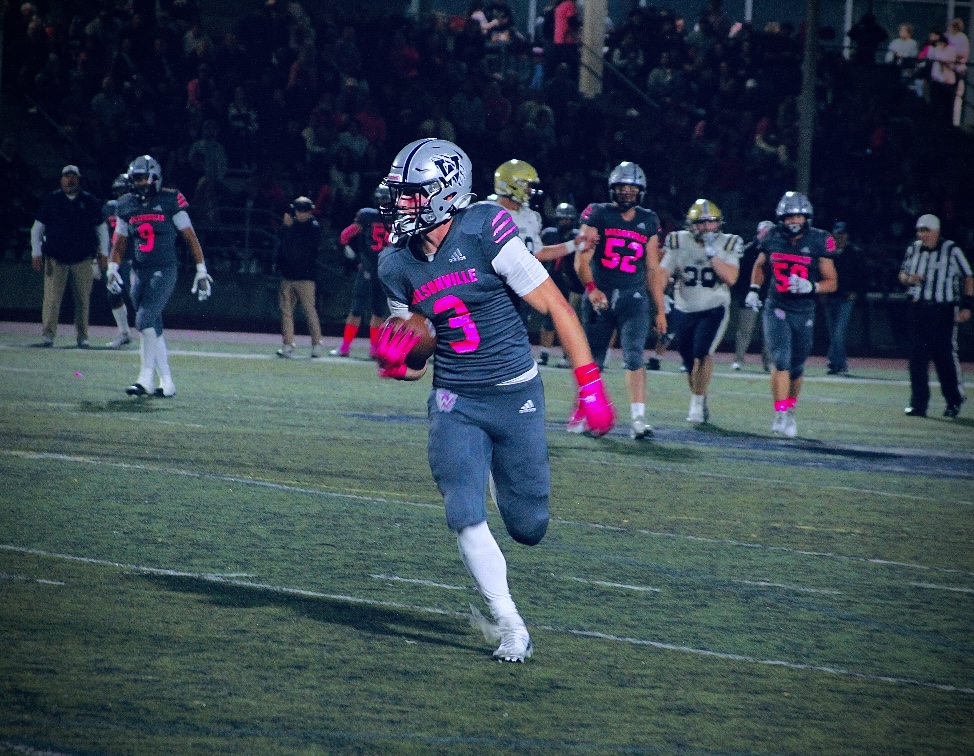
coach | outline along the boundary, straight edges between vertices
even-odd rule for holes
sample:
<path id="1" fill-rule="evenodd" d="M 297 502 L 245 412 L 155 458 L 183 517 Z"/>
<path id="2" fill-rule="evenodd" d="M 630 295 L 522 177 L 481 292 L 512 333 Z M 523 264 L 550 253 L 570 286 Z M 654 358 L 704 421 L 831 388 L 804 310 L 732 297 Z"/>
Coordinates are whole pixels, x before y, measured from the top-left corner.
<path id="1" fill-rule="evenodd" d="M 96 258 L 101 247 L 101 254 L 107 258 L 108 246 L 108 233 L 102 217 L 100 201 L 91 194 L 80 189 L 80 172 L 76 165 L 67 165 L 62 170 L 59 189 L 49 194 L 44 198 L 31 230 L 32 264 L 34 271 L 44 271 L 43 304 L 42 308 L 43 346 L 52 347 L 57 331 L 60 307 L 69 276 L 72 284 L 77 344 L 79 348 L 87 348 L 90 299 Z"/>
<path id="2" fill-rule="evenodd" d="M 940 238 L 940 220 L 936 215 L 924 214 L 918 220 L 916 226 L 918 239 L 909 246 L 898 276 L 901 283 L 908 287 L 909 308 L 908 315 L 909 362 L 912 401 L 905 411 L 908 416 L 925 417 L 930 399 L 929 378 L 929 361 L 933 361 L 947 406 L 943 416 L 956 418 L 965 399 L 957 350 L 957 327 L 970 319 L 974 302 L 974 279 L 971 268 L 962 250 L 952 241 Z"/>

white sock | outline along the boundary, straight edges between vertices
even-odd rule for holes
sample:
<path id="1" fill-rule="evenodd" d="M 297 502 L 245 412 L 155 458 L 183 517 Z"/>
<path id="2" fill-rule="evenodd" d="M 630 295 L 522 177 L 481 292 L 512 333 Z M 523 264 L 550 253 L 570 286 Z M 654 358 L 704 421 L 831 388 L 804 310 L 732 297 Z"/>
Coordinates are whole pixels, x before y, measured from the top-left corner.
<path id="1" fill-rule="evenodd" d="M 691 409 L 703 409 L 705 396 L 703 395 L 695 395 L 691 394 L 691 401 L 690 405 Z"/>
<path id="2" fill-rule="evenodd" d="M 520 618 L 510 593 L 507 579 L 506 560 L 485 521 L 465 528 L 457 533 L 457 538 L 460 555 L 478 590 L 488 604 L 495 620 L 513 617 Z"/>
<path id="3" fill-rule="evenodd" d="M 138 382 L 148 391 L 152 391 L 156 359 L 156 343 L 158 338 L 153 327 L 141 330 L 140 355 L 140 372 Z"/>
<path id="4" fill-rule="evenodd" d="M 171 383 L 172 378 L 168 362 L 168 351 L 164 336 L 160 334 L 157 338 L 155 347 L 156 359 L 155 368 L 159 375 L 161 381 L 170 381 Z"/>
<path id="5" fill-rule="evenodd" d="M 631 414 L 632 420 L 645 415 L 645 403 L 640 403 L 635 402 L 631 404 Z"/>
<path id="6" fill-rule="evenodd" d="M 112 310 L 115 321 L 119 330 L 120 334 L 129 335 L 129 327 L 127 317 L 127 309 L 124 303 L 120 306 Z"/>

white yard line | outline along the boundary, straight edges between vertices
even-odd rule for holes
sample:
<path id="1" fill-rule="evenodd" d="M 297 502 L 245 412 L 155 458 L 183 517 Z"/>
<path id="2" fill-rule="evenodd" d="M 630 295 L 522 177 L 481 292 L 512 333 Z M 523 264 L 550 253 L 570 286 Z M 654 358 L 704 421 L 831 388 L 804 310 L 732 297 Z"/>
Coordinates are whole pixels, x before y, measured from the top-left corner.
<path id="1" fill-rule="evenodd" d="M 538 629 L 550 632 L 645 647 L 730 661 L 802 671 L 816 672 L 862 680 L 926 688 L 951 693 L 974 694 L 974 688 L 964 687 L 885 674 L 866 673 L 843 668 L 773 659 L 766 659 L 652 640 L 615 635 L 602 632 L 538 625 Z M 141 565 L 125 564 L 107 560 L 51 552 L 8 544 L 0 544 L 0 550 L 14 552 L 99 566 L 111 567 L 151 575 L 182 577 L 208 582 L 307 598 L 320 598 L 394 609 L 400 609 L 444 616 L 468 617 L 468 614 L 431 607 L 384 601 L 343 594 L 334 594 L 291 587 L 227 578 L 215 573 L 201 573 Z"/>

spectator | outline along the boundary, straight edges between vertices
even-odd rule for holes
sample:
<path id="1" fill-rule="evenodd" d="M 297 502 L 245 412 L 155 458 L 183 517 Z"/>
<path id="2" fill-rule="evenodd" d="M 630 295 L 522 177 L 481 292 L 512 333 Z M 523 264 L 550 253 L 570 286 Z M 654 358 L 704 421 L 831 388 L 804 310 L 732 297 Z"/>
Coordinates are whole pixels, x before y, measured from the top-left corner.
<path id="1" fill-rule="evenodd" d="M 228 162 L 226 150 L 218 139 L 219 133 L 219 126 L 215 120 L 209 119 L 203 122 L 200 138 L 191 144 L 188 156 L 189 161 L 201 172 L 202 176 L 215 183 L 218 187 L 223 185 L 228 168 Z"/>
<path id="2" fill-rule="evenodd" d="M 860 65 L 871 65 L 875 63 L 878 47 L 888 38 L 888 33 L 878 22 L 872 13 L 866 13 L 848 30 L 847 36 L 854 46 L 852 56 L 853 63 Z"/>
<path id="3" fill-rule="evenodd" d="M 43 272 L 44 292 L 42 310 L 42 347 L 52 347 L 57 333 L 60 307 L 69 277 L 72 286 L 77 347 L 85 349 L 89 348 L 88 328 L 91 289 L 98 256 L 108 257 L 108 232 L 102 216 L 102 205 L 94 196 L 80 188 L 80 171 L 74 164 L 62 168 L 60 189 L 46 196 L 39 209 L 31 231 L 32 265 L 36 272 Z"/>
<path id="4" fill-rule="evenodd" d="M 928 42 L 922 55 L 932 62 L 930 70 L 930 104 L 936 121 L 942 124 L 953 123 L 954 102 L 957 90 L 957 78 L 956 67 L 961 54 L 949 41 L 946 35 L 938 32 L 933 32 L 929 35 Z"/>
<path id="5" fill-rule="evenodd" d="M 952 123 L 956 126 L 960 126 L 966 83 L 966 76 L 970 45 L 968 37 L 964 32 L 964 22 L 960 17 L 952 19 L 948 24 L 946 35 L 949 42 L 958 52 L 958 56 L 955 62 L 955 71 L 957 79 L 957 88 L 955 96 Z"/>
<path id="6" fill-rule="evenodd" d="M 918 46 L 916 41 L 913 37 L 914 31 L 914 26 L 906 21 L 898 25 L 898 36 L 889 43 L 884 62 L 894 64 L 905 71 L 912 71 L 918 52 Z"/>
<path id="7" fill-rule="evenodd" d="M 256 139 L 259 128 L 259 119 L 256 110 L 252 107 L 248 98 L 246 88 L 242 85 L 237 85 L 234 90 L 234 97 L 228 107 L 227 116 L 229 131 L 227 142 L 229 160 L 236 166 L 252 165 L 255 158 L 256 144 Z"/>
<path id="8" fill-rule="evenodd" d="M 829 341 L 828 358 L 828 375 L 844 375 L 848 373 L 848 367 L 846 349 L 846 334 L 850 317 L 856 301 L 864 295 L 866 289 L 867 277 L 864 251 L 856 245 L 849 243 L 849 235 L 846 222 L 839 221 L 834 224 L 832 234 L 835 240 L 835 250 L 833 258 L 838 280 L 835 292 L 822 295 L 821 299 Z"/>
<path id="9" fill-rule="evenodd" d="M 308 198 L 300 195 L 291 205 L 293 216 L 289 213 L 284 214 L 277 260 L 277 270 L 281 277 L 279 293 L 279 303 L 282 315 L 281 320 L 282 348 L 277 351 L 277 355 L 283 358 L 292 358 L 295 353 L 295 335 L 294 312 L 296 303 L 300 302 L 311 336 L 311 358 L 322 357 L 322 335 L 317 310 L 315 305 L 317 265 L 321 241 L 321 228 L 314 216 L 314 203 Z"/>

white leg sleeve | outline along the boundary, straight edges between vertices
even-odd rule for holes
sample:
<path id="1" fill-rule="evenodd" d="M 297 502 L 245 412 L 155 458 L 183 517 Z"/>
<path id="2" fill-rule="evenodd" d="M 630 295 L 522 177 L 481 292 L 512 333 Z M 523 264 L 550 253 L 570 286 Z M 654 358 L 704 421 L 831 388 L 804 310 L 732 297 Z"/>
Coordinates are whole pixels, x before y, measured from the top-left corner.
<path id="1" fill-rule="evenodd" d="M 129 327 L 127 317 L 127 309 L 124 303 L 119 307 L 113 309 L 112 313 L 120 333 L 123 334 L 129 334 Z"/>
<path id="2" fill-rule="evenodd" d="M 138 383 L 142 385 L 147 391 L 151 392 L 154 384 L 154 375 L 156 360 L 156 348 L 157 336 L 153 327 L 150 327 L 141 331 L 140 354 L 141 363 Z"/>
<path id="3" fill-rule="evenodd" d="M 513 617 L 520 619 L 508 587 L 506 560 L 486 522 L 465 528 L 457 533 L 458 546 L 463 561 L 474 581 L 478 590 L 488 604 L 495 619 L 499 621 L 504 618 Z"/>
<path id="4" fill-rule="evenodd" d="M 176 392 L 168 362 L 168 351 L 164 336 L 159 334 L 156 341 L 156 363 L 155 367 L 159 377 L 159 382 L 165 396 L 172 396 Z"/>

